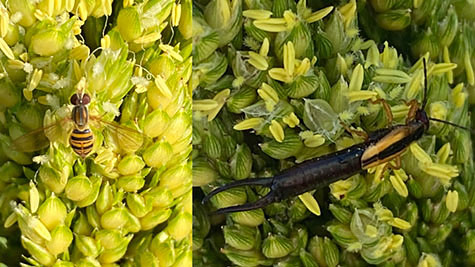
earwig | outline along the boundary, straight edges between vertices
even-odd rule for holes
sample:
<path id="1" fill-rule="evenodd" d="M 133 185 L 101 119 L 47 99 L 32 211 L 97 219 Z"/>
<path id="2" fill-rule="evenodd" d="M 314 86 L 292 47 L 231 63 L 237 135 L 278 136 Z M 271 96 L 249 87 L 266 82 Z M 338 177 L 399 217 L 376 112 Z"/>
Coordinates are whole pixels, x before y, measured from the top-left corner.
<path id="1" fill-rule="evenodd" d="M 430 120 L 447 123 L 460 128 L 469 130 L 462 126 L 429 117 L 424 109 L 427 103 L 427 71 L 426 62 L 424 57 L 424 95 L 421 107 L 415 100 L 409 101 L 410 108 L 406 124 L 390 126 L 368 134 L 365 142 L 354 145 L 348 148 L 307 161 L 285 170 L 274 177 L 268 178 L 244 179 L 220 187 L 212 191 L 203 199 L 203 203 L 209 200 L 212 196 L 232 188 L 249 185 L 256 185 L 270 188 L 270 192 L 256 202 L 223 208 L 216 210 L 213 214 L 219 214 L 251 210 L 265 207 L 269 204 L 302 194 L 315 189 L 324 187 L 339 180 L 345 179 L 371 168 L 395 159 L 400 163 L 399 157 L 409 146 L 413 142 L 421 138 L 428 129 Z M 386 111 L 390 108 L 385 106 Z M 383 100 L 383 105 L 387 105 Z"/>

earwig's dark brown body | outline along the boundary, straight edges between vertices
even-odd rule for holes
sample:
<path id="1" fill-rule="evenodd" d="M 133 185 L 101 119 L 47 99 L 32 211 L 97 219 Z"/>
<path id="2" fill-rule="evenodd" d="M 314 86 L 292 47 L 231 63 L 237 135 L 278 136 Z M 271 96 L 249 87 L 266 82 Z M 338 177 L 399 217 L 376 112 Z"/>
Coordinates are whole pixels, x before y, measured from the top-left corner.
<path id="1" fill-rule="evenodd" d="M 203 200 L 203 203 L 218 193 L 234 187 L 249 185 L 258 185 L 267 187 L 271 189 L 267 195 L 255 202 L 219 209 L 213 213 L 219 214 L 223 213 L 243 211 L 261 208 L 267 205 L 287 198 L 294 197 L 309 191 L 326 186 L 336 181 L 348 178 L 367 169 L 390 161 L 399 157 L 413 141 L 420 139 L 429 127 L 429 118 L 424 110 L 426 102 L 426 94 L 421 108 L 414 100 L 409 103 L 411 107 L 406 124 L 388 127 L 369 134 L 366 141 L 327 155 L 304 162 L 286 170 L 274 177 L 240 180 L 221 187 L 209 193 Z"/>

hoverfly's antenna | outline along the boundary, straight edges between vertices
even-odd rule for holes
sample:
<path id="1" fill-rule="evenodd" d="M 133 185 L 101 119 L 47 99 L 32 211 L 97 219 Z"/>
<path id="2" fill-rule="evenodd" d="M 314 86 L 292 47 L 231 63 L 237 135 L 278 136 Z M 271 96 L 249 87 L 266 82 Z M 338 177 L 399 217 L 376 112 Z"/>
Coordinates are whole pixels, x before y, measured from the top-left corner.
<path id="1" fill-rule="evenodd" d="M 427 103 L 428 88 L 427 73 L 427 67 L 426 60 L 423 56 L 422 60 L 423 58 L 424 75 L 424 92 L 422 106 L 421 108 L 423 111 Z"/>

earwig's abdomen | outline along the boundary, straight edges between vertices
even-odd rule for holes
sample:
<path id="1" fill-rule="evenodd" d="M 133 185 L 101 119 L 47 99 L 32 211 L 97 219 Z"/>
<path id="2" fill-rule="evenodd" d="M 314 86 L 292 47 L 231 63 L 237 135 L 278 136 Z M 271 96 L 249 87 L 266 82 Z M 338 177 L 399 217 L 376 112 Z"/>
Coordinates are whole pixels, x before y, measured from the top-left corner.
<path id="1" fill-rule="evenodd" d="M 71 134 L 70 139 L 70 144 L 72 148 L 75 152 L 76 153 L 83 158 L 85 158 L 92 150 L 94 143 L 94 137 L 92 132 L 89 128 L 81 129 L 75 128 Z"/>
<path id="2" fill-rule="evenodd" d="M 341 179 L 347 178 L 362 171 L 361 158 L 367 145 L 366 143 L 363 143 L 311 160 L 295 166 L 284 171 L 280 174 L 274 177 L 274 182 L 271 188 L 275 193 L 279 192 L 278 198 L 283 199 L 290 197 L 296 196 L 315 189 L 321 188 Z"/>

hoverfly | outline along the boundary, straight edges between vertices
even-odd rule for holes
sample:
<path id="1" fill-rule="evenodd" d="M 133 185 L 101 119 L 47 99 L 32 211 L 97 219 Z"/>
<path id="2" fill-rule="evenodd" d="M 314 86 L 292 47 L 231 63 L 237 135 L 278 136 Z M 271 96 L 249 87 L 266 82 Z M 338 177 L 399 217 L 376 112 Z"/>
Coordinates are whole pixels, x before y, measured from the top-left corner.
<path id="1" fill-rule="evenodd" d="M 33 152 L 48 147 L 50 141 L 46 136 L 50 133 L 61 131 L 69 131 L 69 144 L 75 153 L 84 160 L 92 151 L 94 145 L 95 139 L 93 132 L 89 126 L 89 121 L 94 121 L 110 130 L 114 134 L 116 134 L 118 141 L 126 144 L 135 150 L 142 146 L 144 138 L 143 134 L 134 129 L 120 125 L 114 122 L 109 122 L 104 120 L 99 117 L 95 116 L 89 114 L 88 105 L 92 98 L 82 90 L 77 90 L 79 91 L 71 96 L 70 102 L 73 106 L 71 113 L 71 117 L 66 117 L 46 126 L 32 131 L 15 139 L 12 141 L 13 149 L 22 152 Z M 72 131 L 70 126 L 72 122 Z"/>

